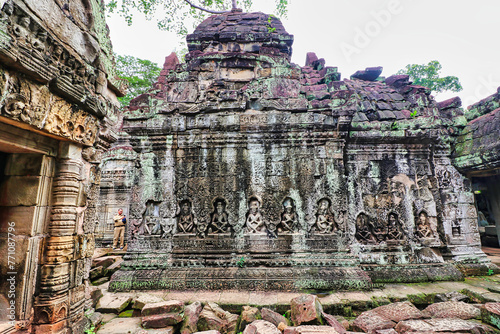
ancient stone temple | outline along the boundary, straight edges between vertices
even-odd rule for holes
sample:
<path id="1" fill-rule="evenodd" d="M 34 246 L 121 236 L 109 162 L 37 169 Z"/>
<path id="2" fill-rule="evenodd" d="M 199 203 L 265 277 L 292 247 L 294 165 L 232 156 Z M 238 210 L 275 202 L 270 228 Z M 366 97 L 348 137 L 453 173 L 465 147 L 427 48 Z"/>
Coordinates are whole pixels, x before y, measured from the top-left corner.
<path id="1" fill-rule="evenodd" d="M 498 247 L 500 243 L 500 125 L 500 87 L 496 93 L 468 107 L 467 120 L 468 122 L 454 142 L 452 156 L 454 165 L 463 173 L 471 179 L 473 190 L 475 194 L 479 220 L 482 229 L 485 229 L 482 239 L 485 244 Z M 459 101 L 451 99 L 442 103 L 444 108 L 451 110 L 460 106 Z"/>
<path id="2" fill-rule="evenodd" d="M 379 78 L 382 68 L 369 68 L 343 80 L 335 67 L 326 66 L 325 61 L 309 53 L 304 67 L 290 63 L 293 38 L 276 18 L 262 13 L 233 12 L 208 18 L 187 39 L 189 52 L 181 65 L 175 55 L 168 56 L 158 81 L 150 92 L 135 98 L 125 112 L 121 137 L 103 158 L 103 175 L 99 211 L 101 227 L 111 223 L 109 215 L 122 206 L 128 216 L 128 248 L 122 268 L 111 277 L 110 289 L 117 291 L 136 289 L 247 289 L 274 290 L 371 288 L 373 282 L 418 281 L 460 279 L 463 272 L 485 272 L 492 267 L 481 249 L 471 184 L 451 163 L 451 141 L 467 121 L 460 109 L 441 109 L 427 88 L 414 85 L 403 75 Z"/>
<path id="3" fill-rule="evenodd" d="M 92 255 L 94 250 L 94 233 L 100 174 L 99 165 L 101 155 L 117 137 L 116 131 L 119 121 L 117 96 L 122 96 L 120 82 L 115 80 L 112 52 L 101 3 L 96 1 L 20 0 L 1 0 L 0 5 L 0 247 L 0 316 L 1 333 L 7 333 L 15 329 L 24 329 L 31 333 L 82 333 L 88 321 L 84 316 L 84 309 L 89 306 L 86 292 Z"/>

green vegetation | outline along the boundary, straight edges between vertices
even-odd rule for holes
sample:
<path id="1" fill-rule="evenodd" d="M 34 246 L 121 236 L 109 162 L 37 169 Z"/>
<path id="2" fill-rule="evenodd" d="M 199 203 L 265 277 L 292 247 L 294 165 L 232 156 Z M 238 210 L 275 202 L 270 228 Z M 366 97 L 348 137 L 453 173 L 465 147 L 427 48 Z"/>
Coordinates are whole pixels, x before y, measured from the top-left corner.
<path id="1" fill-rule="evenodd" d="M 93 326 L 89 327 L 91 328 L 85 330 L 84 333 L 85 334 L 93 334 L 97 333 L 95 331 L 96 328 Z"/>
<path id="2" fill-rule="evenodd" d="M 424 86 L 437 93 L 448 91 L 458 92 L 463 89 L 457 77 L 453 76 L 439 77 L 442 66 L 438 61 L 434 60 L 429 62 L 428 64 L 409 64 L 403 69 L 398 71 L 397 74 L 408 74 L 413 84 Z"/>
<path id="3" fill-rule="evenodd" d="M 118 316 L 118 318 L 128 318 L 133 317 L 133 310 L 131 309 L 127 309 L 129 310 L 122 311 Z"/>
<path id="4" fill-rule="evenodd" d="M 276 31 L 276 28 L 272 26 L 272 18 L 275 16 L 271 14 L 271 16 L 270 14 L 267 21 L 268 23 L 268 32 L 271 33 Z"/>
<path id="5" fill-rule="evenodd" d="M 241 268 L 243 268 L 245 264 L 246 259 L 244 258 L 246 257 L 242 257 L 235 263 Z"/>
<path id="6" fill-rule="evenodd" d="M 202 21 L 212 14 L 219 14 L 231 11 L 231 9 L 239 7 L 246 11 L 252 11 L 253 0 L 234 0 L 230 1 L 226 0 L 143 0 L 139 1 L 127 0 L 108 0 L 106 4 L 106 9 L 109 13 L 118 12 L 130 26 L 132 24 L 134 15 L 142 14 L 149 20 L 156 19 L 159 30 L 172 31 L 181 35 L 186 35 L 188 31 L 195 27 Z M 287 16 L 288 0 L 275 0 L 275 14 L 281 16 Z"/>
<path id="7" fill-rule="evenodd" d="M 156 81 L 160 73 L 161 69 L 157 64 L 150 61 L 141 59 L 131 56 L 127 56 L 115 55 L 116 63 L 117 73 L 120 78 L 125 79 L 129 83 L 127 95 L 118 99 L 123 106 L 127 106 L 133 98 L 148 91 Z"/>

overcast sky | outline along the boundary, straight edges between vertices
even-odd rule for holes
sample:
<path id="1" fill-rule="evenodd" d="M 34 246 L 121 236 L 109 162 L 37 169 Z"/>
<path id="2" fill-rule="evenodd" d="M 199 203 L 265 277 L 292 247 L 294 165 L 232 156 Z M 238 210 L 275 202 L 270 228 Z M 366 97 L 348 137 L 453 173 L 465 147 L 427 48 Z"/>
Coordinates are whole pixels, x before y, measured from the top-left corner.
<path id="1" fill-rule="evenodd" d="M 500 1 L 496 0 L 324 0 L 290 0 L 288 17 L 282 19 L 285 28 L 294 38 L 292 61 L 303 66 L 307 52 L 315 52 L 319 58 L 325 58 L 327 66 L 337 66 L 343 78 L 347 78 L 357 70 L 375 66 L 383 66 L 383 76 L 390 76 L 408 64 L 423 64 L 436 59 L 443 65 L 442 75 L 456 75 L 465 89 L 458 93 L 444 93 L 437 96 L 438 101 L 459 95 L 465 107 L 494 93 L 500 84 L 500 44 L 498 34 L 500 30 Z M 153 61 L 162 66 L 165 57 L 177 48 L 182 48 L 182 40 L 175 34 L 158 30 L 155 22 L 144 20 L 140 15 L 136 15 L 133 26 L 128 27 L 122 18 L 115 14 L 107 20 L 115 53 L 129 55 Z M 273 0 L 254 0 L 254 10 L 271 13 Z"/>

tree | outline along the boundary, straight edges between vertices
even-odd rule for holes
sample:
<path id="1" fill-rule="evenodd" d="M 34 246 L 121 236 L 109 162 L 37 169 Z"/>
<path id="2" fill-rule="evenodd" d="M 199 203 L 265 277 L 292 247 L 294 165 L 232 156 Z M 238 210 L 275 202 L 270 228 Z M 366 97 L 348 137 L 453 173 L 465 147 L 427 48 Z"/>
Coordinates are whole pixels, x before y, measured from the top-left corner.
<path id="1" fill-rule="evenodd" d="M 128 81 L 129 85 L 127 95 L 118 99 L 123 106 L 127 106 L 133 98 L 148 91 L 156 81 L 160 73 L 161 69 L 156 63 L 131 56 L 127 56 L 115 55 L 117 73 L 119 77 Z"/>
<path id="2" fill-rule="evenodd" d="M 134 12 L 138 12 L 144 14 L 147 19 L 152 19 L 154 16 L 163 18 L 157 20 L 158 27 L 162 30 L 173 31 L 182 35 L 186 35 L 188 31 L 187 25 L 190 23 L 195 26 L 203 20 L 210 14 L 219 14 L 231 11 L 231 9 L 237 8 L 238 4 L 237 0 L 231 0 L 231 8 L 227 7 L 229 0 L 129 0 L 107 0 L 106 8 L 110 12 L 118 11 L 119 14 L 124 17 L 127 23 L 131 26 Z M 275 0 L 275 14 L 279 16 L 286 16 L 288 3 L 288 0 Z M 242 9 L 246 11 L 250 10 L 253 0 L 241 0 Z"/>
<path id="3" fill-rule="evenodd" d="M 439 77 L 439 73 L 443 66 L 438 61 L 434 60 L 429 62 L 427 65 L 409 64 L 403 69 L 398 71 L 397 74 L 407 74 L 413 82 L 414 84 L 426 87 L 437 93 L 443 92 L 449 90 L 455 92 L 460 92 L 463 88 L 457 77 L 453 76 Z"/>

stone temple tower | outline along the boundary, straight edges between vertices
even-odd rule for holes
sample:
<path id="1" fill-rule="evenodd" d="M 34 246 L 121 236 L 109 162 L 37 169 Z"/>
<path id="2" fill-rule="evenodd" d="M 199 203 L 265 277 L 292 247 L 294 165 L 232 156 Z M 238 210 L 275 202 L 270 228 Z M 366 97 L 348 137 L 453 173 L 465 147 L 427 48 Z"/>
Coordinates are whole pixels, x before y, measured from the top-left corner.
<path id="1" fill-rule="evenodd" d="M 303 68 L 290 62 L 293 38 L 277 18 L 261 13 L 234 12 L 208 17 L 187 39 L 189 52 L 181 65 L 174 55 L 168 56 L 158 81 L 149 92 L 134 99 L 125 112 L 121 139 L 103 158 L 100 203 L 101 226 L 108 224 L 106 213 L 121 205 L 128 213 L 128 251 L 121 269 L 112 276 L 111 290 L 156 289 L 223 288 L 285 290 L 370 288 L 372 282 L 459 279 L 463 273 L 457 268 L 484 269 L 491 266 L 481 250 L 471 187 L 450 162 L 450 137 L 463 117 L 459 112 L 442 114 L 428 89 L 410 83 L 407 76 L 378 77 L 382 68 L 369 68 L 343 80 L 337 70 L 310 53 Z"/>

